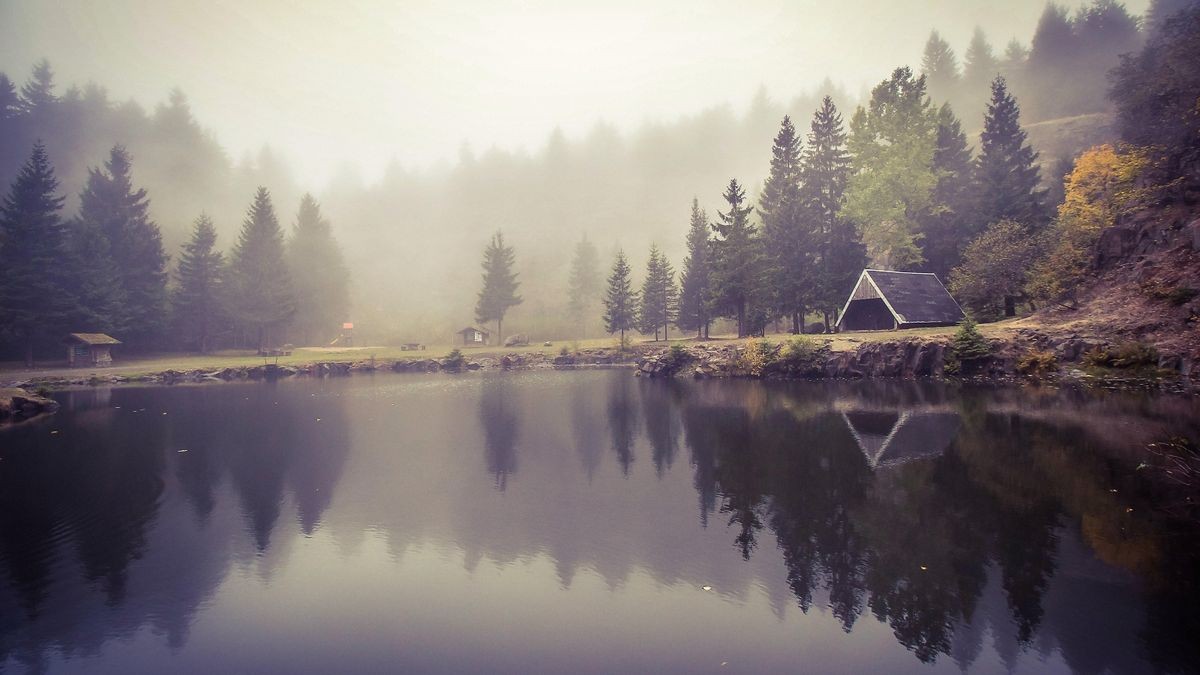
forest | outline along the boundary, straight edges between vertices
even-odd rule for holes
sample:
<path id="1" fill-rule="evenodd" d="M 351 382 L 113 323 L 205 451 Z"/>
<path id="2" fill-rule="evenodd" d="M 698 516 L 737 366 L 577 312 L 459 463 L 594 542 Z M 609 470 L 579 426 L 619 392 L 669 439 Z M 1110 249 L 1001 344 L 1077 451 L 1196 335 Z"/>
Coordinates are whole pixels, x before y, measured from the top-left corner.
<path id="1" fill-rule="evenodd" d="M 108 332 L 136 351 L 328 344 L 346 320 L 372 343 L 446 342 L 452 332 L 473 321 L 503 323 L 509 330 L 556 340 L 630 333 L 666 338 L 669 327 L 689 334 L 827 331 L 863 266 L 936 272 L 975 319 L 990 320 L 1046 304 L 1071 305 L 1100 230 L 1149 190 L 1147 176 L 1186 176 L 1195 169 L 1197 73 L 1200 13 L 1190 0 L 1155 0 L 1144 17 L 1133 16 L 1117 0 L 1092 0 L 1073 11 L 1048 3 L 1028 44 L 1015 40 L 998 49 L 981 26 L 961 53 L 932 31 L 918 66 L 898 66 L 869 91 L 854 95 L 831 81 L 782 103 L 762 90 L 741 115 L 725 104 L 670 123 L 649 123 L 631 132 L 601 123 L 581 139 L 554 130 L 537 152 L 464 149 L 452 166 L 420 169 L 394 165 L 371 186 L 346 172 L 321 189 L 300 185 L 288 169 L 286 152 L 267 147 L 233 162 L 177 89 L 150 112 L 134 101 L 112 101 L 101 84 L 59 85 L 50 60 L 41 61 L 21 84 L 0 72 L 0 321 L 3 359 L 55 354 L 65 332 Z"/>

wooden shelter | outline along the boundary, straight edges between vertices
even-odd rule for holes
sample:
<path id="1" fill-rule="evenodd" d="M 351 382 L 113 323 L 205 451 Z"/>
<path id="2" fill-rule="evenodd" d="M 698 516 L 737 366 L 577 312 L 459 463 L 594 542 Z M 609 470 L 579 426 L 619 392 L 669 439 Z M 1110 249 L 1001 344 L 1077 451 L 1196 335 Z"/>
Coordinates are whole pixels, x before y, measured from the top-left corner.
<path id="1" fill-rule="evenodd" d="M 837 326 L 842 331 L 883 330 L 954 325 L 966 318 L 962 310 L 935 274 L 866 269 L 861 274 L 840 315 Z"/>
<path id="2" fill-rule="evenodd" d="M 102 333 L 70 333 L 65 340 L 68 350 L 68 365 L 72 367 L 100 367 L 112 365 L 111 347 L 122 344 L 119 340 Z"/>
<path id="3" fill-rule="evenodd" d="M 484 346 L 489 344 L 490 338 L 490 333 L 484 329 L 468 326 L 457 332 L 462 338 L 464 346 Z"/>

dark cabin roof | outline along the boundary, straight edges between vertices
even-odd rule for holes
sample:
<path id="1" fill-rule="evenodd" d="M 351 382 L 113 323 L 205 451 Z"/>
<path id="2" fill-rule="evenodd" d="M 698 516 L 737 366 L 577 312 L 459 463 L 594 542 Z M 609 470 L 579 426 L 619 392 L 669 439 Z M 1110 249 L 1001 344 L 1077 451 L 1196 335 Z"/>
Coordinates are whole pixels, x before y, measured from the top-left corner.
<path id="1" fill-rule="evenodd" d="M 460 334 L 464 334 L 472 332 L 476 332 L 484 334 L 490 334 L 489 331 L 482 329 L 470 326 L 468 326 L 457 332 Z"/>
<path id="2" fill-rule="evenodd" d="M 958 304 L 935 274 L 867 269 L 860 278 L 859 284 L 869 279 L 878 290 L 883 299 L 900 324 L 953 324 L 962 321 L 965 316 Z"/>
<path id="3" fill-rule="evenodd" d="M 105 334 L 99 333 L 70 333 L 65 341 L 79 344 L 90 345 L 118 345 L 123 344 L 118 340 Z"/>
<path id="4" fill-rule="evenodd" d="M 865 411 L 850 411 L 843 414 L 843 418 L 871 467 L 875 468 L 891 466 L 941 454 L 957 437 L 960 424 L 959 416 L 955 413 L 906 411 L 886 413 Z"/>

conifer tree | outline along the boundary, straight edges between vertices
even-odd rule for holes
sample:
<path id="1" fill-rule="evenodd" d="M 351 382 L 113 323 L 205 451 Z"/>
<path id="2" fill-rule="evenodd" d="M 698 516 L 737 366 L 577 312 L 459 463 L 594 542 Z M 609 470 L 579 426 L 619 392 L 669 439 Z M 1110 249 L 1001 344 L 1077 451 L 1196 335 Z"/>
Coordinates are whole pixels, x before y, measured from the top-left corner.
<path id="1" fill-rule="evenodd" d="M 767 255 L 764 260 L 764 270 L 769 293 L 777 310 L 792 319 L 793 332 L 799 332 L 802 317 L 813 298 L 814 278 L 815 241 L 809 220 L 805 218 L 801 197 L 802 143 L 789 117 L 785 116 L 774 140 L 770 168 L 759 202 L 759 211 L 762 222 Z"/>
<path id="2" fill-rule="evenodd" d="M 121 311 L 110 322 L 118 336 L 130 346 L 146 348 L 160 336 L 166 320 L 166 259 L 158 226 L 148 217 L 149 202 L 144 189 L 135 189 L 132 183 L 130 157 L 122 145 L 113 146 L 103 171 L 91 168 L 86 186 L 82 193 L 79 220 L 85 227 L 97 227 L 108 241 L 108 247 L 119 276 L 122 296 Z"/>
<path id="3" fill-rule="evenodd" d="M 190 240 L 184 244 L 177 271 L 178 284 L 173 295 L 173 307 L 177 326 L 185 342 L 194 344 L 200 353 L 207 353 L 211 348 L 215 334 L 224 320 L 222 303 L 222 284 L 225 277 L 225 263 L 223 254 L 216 249 L 217 233 L 210 218 L 204 213 L 196 219 Z"/>
<path id="4" fill-rule="evenodd" d="M 72 324 L 75 330 L 90 332 L 117 333 L 120 326 L 116 323 L 123 314 L 126 303 L 119 269 L 111 254 L 109 240 L 97 225 L 76 219 L 69 225 L 68 234 L 72 265 L 70 280 L 71 291 L 75 302 L 75 309 L 72 313 Z"/>
<path id="5" fill-rule="evenodd" d="M 711 322 L 711 255 L 710 226 L 707 215 L 699 206 L 698 199 L 693 198 L 690 226 L 687 238 L 687 254 L 681 275 L 681 290 L 677 322 L 679 328 L 686 331 L 695 330 L 699 339 L 706 339 Z"/>
<path id="6" fill-rule="evenodd" d="M 518 305 L 523 301 L 522 297 L 516 294 L 519 284 L 516 279 L 517 275 L 513 270 L 515 262 L 515 253 L 513 247 L 505 245 L 502 232 L 497 231 L 485 250 L 482 264 L 483 272 L 483 286 L 478 295 L 475 313 L 477 321 L 484 323 L 494 320 L 497 322 L 497 340 L 502 343 L 503 339 L 502 327 L 504 316 L 511 307 Z"/>
<path id="7" fill-rule="evenodd" d="M 5 73 L 0 73 L 0 121 L 14 118 L 20 114 L 20 100 L 16 92 L 15 86 Z"/>
<path id="8" fill-rule="evenodd" d="M 981 149 L 975 168 L 979 212 L 978 223 L 985 226 L 1004 220 L 1012 220 L 1030 227 L 1043 225 L 1047 217 L 1043 201 L 1043 192 L 1038 188 L 1040 177 L 1036 161 L 1038 156 L 1027 142 L 1026 132 L 1021 128 L 1019 106 L 1008 91 L 1003 77 L 997 77 L 992 83 L 992 95 L 984 122 L 984 129 L 981 136 Z"/>
<path id="9" fill-rule="evenodd" d="M 572 260 L 568 282 L 569 304 L 568 309 L 580 332 L 581 337 L 587 337 L 587 327 L 594 318 L 597 305 L 601 298 L 602 284 L 598 253 L 595 246 L 584 236 L 575 248 Z"/>
<path id="10" fill-rule="evenodd" d="M 42 59 L 34 65 L 30 78 L 21 88 L 21 103 L 25 112 L 31 114 L 44 111 L 58 100 L 54 92 L 53 72 L 47 59 Z"/>
<path id="11" fill-rule="evenodd" d="M 652 245 L 647 264 L 647 269 L 640 296 L 639 329 L 644 334 L 654 333 L 656 342 L 659 338 L 659 330 L 663 331 L 665 340 L 667 327 L 676 318 L 678 294 L 674 278 L 674 271 L 668 260 L 659 250 L 656 245 Z"/>
<path id="12" fill-rule="evenodd" d="M 275 213 L 269 191 L 264 187 L 259 187 L 252 204 L 249 208 L 237 243 L 231 253 L 229 272 L 225 286 L 226 306 L 235 320 L 256 334 L 259 352 L 265 352 L 271 344 L 272 332 L 286 325 L 295 312 L 295 300 L 286 261 L 283 233 Z"/>
<path id="13" fill-rule="evenodd" d="M 956 97 L 959 89 L 961 78 L 956 57 L 951 47 L 936 30 L 931 32 L 924 49 L 921 71 L 926 77 L 930 97 L 937 101 L 947 101 Z"/>
<path id="14" fill-rule="evenodd" d="M 39 340 L 61 338 L 74 307 L 68 274 L 70 262 L 66 227 L 59 216 L 64 199 L 57 195 L 58 183 L 43 144 L 39 141 L 34 145 L 31 155 L 22 167 L 0 207 L 0 330 L 18 339 L 24 348 L 26 365 L 32 368 L 35 343 Z"/>
<path id="15" fill-rule="evenodd" d="M 289 268 L 296 299 L 296 311 L 292 324 L 304 344 L 321 344 L 337 331 L 349 315 L 349 273 L 340 247 L 333 236 L 330 223 L 321 213 L 319 203 L 309 194 L 305 194 L 301 200 L 295 226 L 288 244 Z"/>
<path id="16" fill-rule="evenodd" d="M 965 54 L 962 84 L 959 97 L 953 100 L 953 106 L 968 119 L 977 119 L 982 113 L 990 83 L 1001 71 L 1001 64 L 995 55 L 992 47 L 982 29 L 976 26 Z"/>
<path id="17" fill-rule="evenodd" d="M 607 288 L 604 300 L 605 310 L 604 318 L 606 331 L 610 334 L 619 333 L 621 348 L 625 348 L 625 332 L 637 328 L 637 293 L 633 290 L 630 267 L 623 251 L 618 250 L 611 273 L 607 281 Z"/>
<path id="18" fill-rule="evenodd" d="M 847 150 L 847 137 L 842 117 L 830 97 L 825 96 L 811 123 L 807 146 L 802 163 L 803 201 L 807 218 L 814 224 L 818 244 L 819 270 L 816 279 L 814 306 L 825 313 L 827 328 L 832 314 L 838 311 L 866 262 L 866 256 L 860 233 L 854 223 L 841 215 L 851 168 L 851 160 Z"/>
<path id="19" fill-rule="evenodd" d="M 750 311 L 764 306 L 762 277 L 763 269 L 763 248 L 759 233 L 750 220 L 753 207 L 746 202 L 745 191 L 735 178 L 731 180 L 722 196 L 730 207 L 727 212 L 718 212 L 719 220 L 712 225 L 717 236 L 713 243 L 713 287 L 717 305 L 725 315 L 736 319 L 739 338 L 751 334 Z"/>
<path id="20" fill-rule="evenodd" d="M 921 244 L 926 270 L 936 273 L 944 281 L 950 270 L 958 264 L 961 252 L 965 244 L 981 232 L 974 220 L 972 181 L 972 158 L 966 135 L 963 131 L 961 123 L 948 104 L 942 104 L 937 113 L 937 142 L 932 165 L 937 178 L 930 209 L 920 216 Z"/>

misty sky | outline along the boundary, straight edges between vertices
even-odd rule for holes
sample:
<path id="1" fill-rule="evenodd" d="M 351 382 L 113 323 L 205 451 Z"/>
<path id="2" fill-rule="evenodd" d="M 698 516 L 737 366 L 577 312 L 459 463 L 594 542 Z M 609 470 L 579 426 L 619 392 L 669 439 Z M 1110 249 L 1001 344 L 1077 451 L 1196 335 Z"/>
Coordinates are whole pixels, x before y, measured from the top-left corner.
<path id="1" fill-rule="evenodd" d="M 556 125 L 571 137 L 582 135 L 601 119 L 628 130 L 647 120 L 667 121 L 724 102 L 743 110 L 760 85 L 785 101 L 828 76 L 855 92 L 882 79 L 894 65 L 917 65 L 930 28 L 938 28 L 961 56 L 975 24 L 984 25 L 998 53 L 1014 35 L 1027 43 L 1045 0 L 885 0 L 697 2 L 607 1 L 448 2 L 107 0 L 103 2 L 0 0 L 0 68 L 20 84 L 37 58 L 49 57 L 62 85 L 93 80 L 108 87 L 111 97 L 153 107 L 176 85 L 185 91 L 199 120 L 214 133 L 235 159 L 267 142 L 288 156 L 300 181 L 316 188 L 352 161 L 369 181 L 393 158 L 408 168 L 455 160 L 464 142 L 479 152 L 495 146 L 536 151 Z M 1125 0 L 1130 12 L 1142 14 L 1149 0 Z"/>

